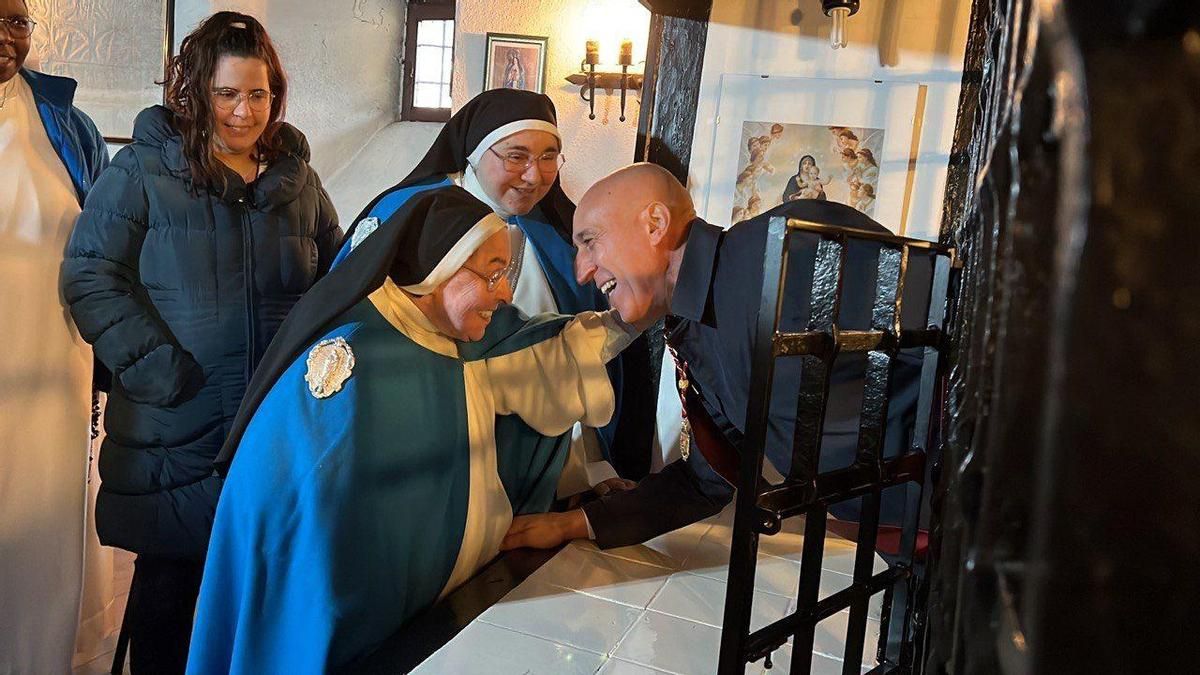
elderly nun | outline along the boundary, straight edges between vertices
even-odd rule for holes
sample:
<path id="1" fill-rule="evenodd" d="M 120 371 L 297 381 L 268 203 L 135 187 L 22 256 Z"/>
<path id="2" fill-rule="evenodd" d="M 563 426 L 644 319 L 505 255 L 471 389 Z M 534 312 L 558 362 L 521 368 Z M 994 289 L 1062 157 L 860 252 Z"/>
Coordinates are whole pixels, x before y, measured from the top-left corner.
<path id="1" fill-rule="evenodd" d="M 364 655 L 416 613 L 461 584 L 496 555 L 513 515 L 548 508 L 564 454 L 542 440 L 561 436 L 577 422 L 603 426 L 614 412 L 614 393 L 604 367 L 635 335 L 610 312 L 526 319 L 510 305 L 513 228 L 463 189 L 450 185 L 411 198 L 304 297 L 289 316 L 256 374 L 217 465 L 228 472 L 211 539 L 188 666 L 188 673 L 328 672 Z M 497 443 L 498 421 L 521 419 L 528 430 Z"/>

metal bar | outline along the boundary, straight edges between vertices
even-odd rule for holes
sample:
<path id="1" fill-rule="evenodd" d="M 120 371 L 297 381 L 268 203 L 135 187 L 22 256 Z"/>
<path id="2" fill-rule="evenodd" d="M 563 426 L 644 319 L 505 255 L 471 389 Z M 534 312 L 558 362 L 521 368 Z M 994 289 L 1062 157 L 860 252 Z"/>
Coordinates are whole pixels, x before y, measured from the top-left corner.
<path id="1" fill-rule="evenodd" d="M 862 498 L 862 504 L 856 549 L 853 579 L 855 583 L 867 583 L 872 577 L 878 528 L 880 493 L 877 489 Z M 861 671 L 860 667 L 864 645 L 870 595 L 855 597 L 851 603 L 843 657 L 843 675 L 858 675 Z"/>
<path id="2" fill-rule="evenodd" d="M 875 241 L 894 246 L 906 246 L 912 249 L 923 249 L 935 251 L 939 253 L 950 255 L 957 266 L 957 258 L 953 256 L 954 248 L 940 243 L 869 231 L 853 229 L 798 219 L 787 219 L 787 225 L 790 230 L 809 232 L 827 237 L 836 238 L 852 237 L 857 240 L 870 241 Z"/>
<path id="3" fill-rule="evenodd" d="M 881 493 L 879 483 L 883 470 L 883 447 L 885 439 L 891 375 L 897 350 L 894 343 L 889 350 L 869 351 L 859 429 L 857 464 L 864 467 L 873 467 L 877 470 L 875 487 L 862 497 L 854 573 L 855 582 L 860 582 L 870 578 L 873 568 L 878 527 Z M 872 312 L 871 328 L 898 336 L 909 247 L 884 244 L 879 252 L 875 302 Z M 845 645 L 843 671 L 844 675 L 858 675 L 864 647 L 869 598 L 857 598 L 851 605 Z"/>
<path id="4" fill-rule="evenodd" d="M 792 447 L 792 460 L 788 472 L 788 481 L 811 485 L 818 469 L 820 444 L 823 429 L 832 363 L 837 351 L 833 349 L 827 349 L 820 353 L 805 357 L 803 361 Z M 836 333 L 835 321 L 838 314 L 846 249 L 844 241 L 826 237 L 818 242 L 810 295 L 810 314 L 807 328 L 811 332 L 817 332 L 829 338 Z M 773 339 L 773 353 L 777 337 Z"/>
<path id="5" fill-rule="evenodd" d="M 814 484 L 798 483 L 786 483 L 762 492 L 759 497 L 758 506 L 764 517 L 783 519 L 799 515 L 815 504 L 830 505 L 867 494 L 876 487 L 889 487 L 911 481 L 920 481 L 925 473 L 927 458 L 925 452 L 910 452 L 899 457 L 884 461 L 883 468 L 879 473 L 874 467 L 853 466 L 817 475 Z"/>
<path id="6" fill-rule="evenodd" d="M 772 355 L 772 337 L 778 324 L 784 296 L 784 279 L 783 270 L 787 269 L 787 228 L 785 218 L 772 218 L 768 225 L 762 285 L 757 321 L 750 381 L 757 384 L 750 391 L 746 421 L 747 434 L 741 446 L 740 486 L 736 493 L 736 504 L 718 668 L 718 672 L 727 675 L 744 673 L 746 661 L 743 649 L 749 630 L 757 558 L 756 503 L 768 428 L 771 387 L 775 361 Z"/>
<path id="7" fill-rule="evenodd" d="M 819 601 L 819 589 L 822 567 L 825 534 L 826 511 L 822 506 L 809 511 L 806 515 L 803 549 L 797 599 L 797 614 L 802 613 L 810 616 L 814 613 Z M 808 673 L 811 668 L 816 621 L 807 621 L 784 632 L 783 638 L 790 634 L 794 634 L 790 672 L 799 673 Z M 747 641 L 747 647 L 749 652 L 756 636 L 752 633 Z"/>
<path id="8" fill-rule="evenodd" d="M 892 337 L 888 332 L 871 330 L 862 331 L 852 330 L 838 330 L 834 336 L 823 332 L 795 332 L 777 333 L 774 338 L 774 352 L 775 356 L 820 355 L 830 351 L 845 352 L 862 352 L 890 348 Z M 940 347 L 943 341 L 943 333 L 939 328 L 931 327 L 923 329 L 901 329 L 896 346 L 901 348 L 920 347 Z"/>
<path id="9" fill-rule="evenodd" d="M 807 611 L 800 608 L 795 612 L 773 622 L 751 634 L 747 643 L 747 652 L 748 660 L 753 661 L 782 646 L 790 636 L 797 635 L 797 640 L 793 642 L 793 653 L 797 651 L 796 645 L 801 644 L 799 639 L 805 626 L 813 627 L 820 622 L 848 608 L 853 600 L 860 595 L 868 597 L 884 589 L 898 578 L 904 578 L 910 575 L 910 570 L 896 566 L 874 576 L 867 584 L 854 584 L 817 602 Z M 810 642 L 808 652 L 812 651 Z"/>

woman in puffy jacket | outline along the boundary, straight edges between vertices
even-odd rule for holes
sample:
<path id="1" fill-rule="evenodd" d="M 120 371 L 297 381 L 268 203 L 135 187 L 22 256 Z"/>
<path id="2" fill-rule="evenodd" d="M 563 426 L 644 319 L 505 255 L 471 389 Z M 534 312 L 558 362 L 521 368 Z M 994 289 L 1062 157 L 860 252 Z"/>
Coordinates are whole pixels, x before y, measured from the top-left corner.
<path id="1" fill-rule="evenodd" d="M 166 76 L 167 107 L 154 106 L 138 114 L 132 144 L 120 151 L 90 193 L 70 239 L 63 270 L 63 291 L 82 336 L 93 345 L 99 368 L 110 378 L 100 469 L 102 483 L 95 513 L 100 541 L 137 553 L 127 615 L 133 673 L 183 673 L 204 557 L 221 483 L 211 464 L 223 442 L 259 359 L 292 306 L 328 269 L 341 241 L 336 213 L 310 165 L 306 137 L 283 120 L 288 85 L 276 51 L 261 24 L 249 15 L 223 11 L 210 17 L 185 39 Z"/>

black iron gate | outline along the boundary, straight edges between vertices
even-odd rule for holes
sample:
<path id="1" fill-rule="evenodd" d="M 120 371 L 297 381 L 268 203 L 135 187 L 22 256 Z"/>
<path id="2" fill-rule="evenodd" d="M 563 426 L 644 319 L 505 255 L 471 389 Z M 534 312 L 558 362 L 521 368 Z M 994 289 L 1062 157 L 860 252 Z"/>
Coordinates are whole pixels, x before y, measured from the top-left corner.
<path id="1" fill-rule="evenodd" d="M 941 406 L 935 402 L 945 380 L 944 365 L 946 312 L 960 266 L 954 249 L 934 243 L 775 217 L 770 223 L 752 369 L 752 385 L 742 454 L 719 665 L 719 673 L 742 673 L 746 663 L 767 657 L 793 637 L 791 673 L 810 672 L 816 623 L 848 608 L 850 613 L 844 652 L 844 672 L 858 675 L 866 634 L 869 601 L 877 592 L 884 595 L 876 673 L 907 672 L 914 662 L 914 600 L 922 565 L 915 557 L 927 471 L 927 448 L 935 447 Z M 779 533 L 784 518 L 806 516 L 796 612 L 759 630 L 749 631 L 759 536 Z M 855 461 L 849 467 L 820 472 L 822 430 L 834 358 L 843 353 L 865 353 L 867 357 Z M 775 359 L 803 359 L 790 469 L 782 482 L 773 485 L 762 477 Z M 851 586 L 823 598 L 818 597 L 829 506 L 854 499 L 862 500 L 853 575 Z M 899 353 L 906 349 L 921 350 L 922 372 L 911 443 L 896 456 L 884 456 L 892 371 Z M 879 246 L 874 297 L 868 330 L 850 330 L 838 325 L 847 250 L 853 242 L 870 242 Z M 790 237 L 801 233 L 817 236 L 807 329 L 799 332 L 781 332 Z M 882 490 L 908 483 L 898 549 L 889 557 L 886 571 L 874 572 Z M 922 301 L 926 316 L 915 326 L 902 325 L 906 283 L 914 273 L 930 275 L 917 287 L 930 289 Z M 928 265 L 910 266 L 913 255 L 928 256 Z"/>

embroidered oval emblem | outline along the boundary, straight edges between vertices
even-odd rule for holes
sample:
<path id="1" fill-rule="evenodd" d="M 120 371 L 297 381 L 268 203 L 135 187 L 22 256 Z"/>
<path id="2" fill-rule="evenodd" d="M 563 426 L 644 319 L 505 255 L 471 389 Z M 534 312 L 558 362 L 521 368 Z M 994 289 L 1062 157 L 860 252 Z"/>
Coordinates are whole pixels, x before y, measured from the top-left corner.
<path id="1" fill-rule="evenodd" d="M 326 398 L 340 391 L 351 375 L 355 364 L 355 357 L 348 343 L 341 337 L 319 341 L 310 351 L 306 360 L 307 369 L 305 378 L 311 394 L 318 399 Z"/>
<path id="2" fill-rule="evenodd" d="M 359 244 L 379 228 L 380 222 L 378 218 L 374 217 L 368 217 L 358 222 L 351 240 L 351 250 L 357 248 Z"/>

